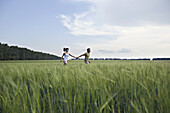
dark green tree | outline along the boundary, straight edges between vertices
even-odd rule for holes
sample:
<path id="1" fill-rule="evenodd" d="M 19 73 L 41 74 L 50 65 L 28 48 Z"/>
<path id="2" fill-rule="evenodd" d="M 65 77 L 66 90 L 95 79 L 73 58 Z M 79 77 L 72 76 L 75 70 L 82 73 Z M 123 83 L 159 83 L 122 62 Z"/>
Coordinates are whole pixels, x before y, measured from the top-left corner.
<path id="1" fill-rule="evenodd" d="M 17 46 L 8 46 L 8 44 L 4 44 L 0 43 L 0 60 L 56 60 L 60 59 L 60 57 L 53 55 L 45 53 L 35 51 L 27 49 L 28 48 L 21 48 Z"/>

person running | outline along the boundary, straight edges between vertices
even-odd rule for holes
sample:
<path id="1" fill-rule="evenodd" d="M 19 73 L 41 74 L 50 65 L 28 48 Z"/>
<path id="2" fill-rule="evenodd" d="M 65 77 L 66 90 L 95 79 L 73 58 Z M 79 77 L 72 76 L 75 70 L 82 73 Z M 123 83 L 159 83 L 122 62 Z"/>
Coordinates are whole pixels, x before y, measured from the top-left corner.
<path id="1" fill-rule="evenodd" d="M 67 63 L 69 55 L 70 56 L 74 58 L 77 58 L 69 53 L 67 52 L 69 52 L 69 48 L 64 48 L 63 50 L 64 52 L 61 58 L 61 63 L 63 59 L 64 65 L 68 64 Z M 63 58 L 64 56 L 64 60 Z"/>
<path id="2" fill-rule="evenodd" d="M 90 63 L 89 59 L 91 50 L 89 49 L 91 48 L 88 48 L 86 53 L 83 54 L 76 58 L 78 59 L 80 57 L 85 56 L 84 62 L 86 63 L 84 64 L 89 64 Z"/>

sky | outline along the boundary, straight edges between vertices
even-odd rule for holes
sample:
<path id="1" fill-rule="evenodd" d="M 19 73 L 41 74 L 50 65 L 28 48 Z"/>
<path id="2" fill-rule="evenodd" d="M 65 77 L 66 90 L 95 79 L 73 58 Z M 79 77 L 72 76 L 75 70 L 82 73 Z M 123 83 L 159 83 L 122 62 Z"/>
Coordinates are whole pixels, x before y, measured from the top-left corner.
<path id="1" fill-rule="evenodd" d="M 100 57 L 125 58 L 143 58 L 166 57 L 170 57 L 170 0 L 0 0 L 0 43 L 7 43 L 10 45 L 16 45 L 22 47 L 26 47 L 33 50 L 38 51 L 49 53 L 60 56 L 62 55 L 62 48 L 66 47 L 70 47 L 70 53 L 77 56 L 85 52 L 88 47 L 92 49 L 91 57 L 95 57 L 102 58 Z"/>

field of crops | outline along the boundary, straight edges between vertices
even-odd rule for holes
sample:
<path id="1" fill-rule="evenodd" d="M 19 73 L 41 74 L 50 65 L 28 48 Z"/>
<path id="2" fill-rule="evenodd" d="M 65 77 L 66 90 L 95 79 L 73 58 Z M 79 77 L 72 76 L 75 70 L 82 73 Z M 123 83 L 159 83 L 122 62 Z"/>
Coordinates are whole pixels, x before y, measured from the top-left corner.
<path id="1" fill-rule="evenodd" d="M 170 61 L 91 61 L 91 64 L 87 65 L 82 62 L 84 61 L 69 61 L 67 66 L 64 66 L 62 62 L 56 61 L 0 61 L 0 113 L 101 113 L 99 112 L 108 113 L 170 113 Z"/>

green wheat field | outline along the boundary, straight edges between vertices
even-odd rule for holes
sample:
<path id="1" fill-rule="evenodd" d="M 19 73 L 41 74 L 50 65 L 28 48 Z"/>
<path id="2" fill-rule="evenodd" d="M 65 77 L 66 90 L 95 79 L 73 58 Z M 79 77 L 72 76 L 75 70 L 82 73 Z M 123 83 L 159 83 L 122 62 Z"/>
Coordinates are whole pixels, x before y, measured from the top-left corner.
<path id="1" fill-rule="evenodd" d="M 82 61 L 68 61 L 68 65 L 64 66 L 62 62 L 58 61 L 0 61 L 0 113 L 170 113 L 170 61 L 91 61 L 91 64 L 87 65 Z"/>

